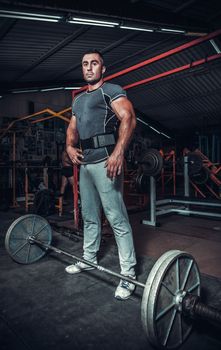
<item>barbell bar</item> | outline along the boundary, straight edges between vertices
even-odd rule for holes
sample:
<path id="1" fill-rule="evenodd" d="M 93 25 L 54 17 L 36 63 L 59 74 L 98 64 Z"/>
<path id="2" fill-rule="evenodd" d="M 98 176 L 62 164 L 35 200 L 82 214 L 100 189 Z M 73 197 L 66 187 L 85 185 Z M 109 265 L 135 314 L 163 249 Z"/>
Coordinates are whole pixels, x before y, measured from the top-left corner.
<path id="1" fill-rule="evenodd" d="M 200 273 L 195 259 L 189 253 L 176 250 L 172 250 L 164 253 L 156 262 L 152 268 L 145 284 L 120 274 L 97 264 L 91 262 L 51 245 L 52 237 L 52 230 L 50 224 L 43 217 L 33 214 L 27 214 L 16 219 L 7 230 L 5 241 L 5 246 L 7 251 L 13 260 L 22 264 L 30 264 L 36 262 L 46 254 L 48 250 L 58 253 L 82 262 L 100 271 L 132 283 L 144 289 L 141 305 L 141 319 L 143 328 L 149 341 L 155 346 L 165 349 L 174 349 L 182 344 L 188 338 L 193 326 L 192 320 L 197 316 L 212 321 L 221 322 L 221 311 L 215 309 L 200 302 Z"/>

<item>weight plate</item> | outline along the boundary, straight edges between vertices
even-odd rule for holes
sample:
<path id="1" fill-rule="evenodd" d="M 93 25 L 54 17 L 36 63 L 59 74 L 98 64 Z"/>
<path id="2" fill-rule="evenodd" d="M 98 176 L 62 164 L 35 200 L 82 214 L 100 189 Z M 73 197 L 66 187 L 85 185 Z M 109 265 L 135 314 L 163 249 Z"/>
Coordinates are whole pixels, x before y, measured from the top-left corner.
<path id="1" fill-rule="evenodd" d="M 7 251 L 13 260 L 19 263 L 24 264 L 29 264 L 34 262 L 38 260 L 45 255 L 47 250 L 41 247 L 36 244 L 30 243 L 29 237 L 32 236 L 46 244 L 50 244 L 52 239 L 52 231 L 51 227 L 47 221 L 43 217 L 36 215 L 32 214 L 28 214 L 20 217 L 12 223 L 8 230 L 6 234 L 5 241 L 5 246 Z"/>
<path id="2" fill-rule="evenodd" d="M 190 333 L 192 328 L 192 323 L 191 319 L 185 317 L 182 313 L 182 299 L 186 292 L 200 296 L 200 275 L 197 264 L 192 256 L 185 252 L 175 250 L 167 252 L 157 260 L 150 273 L 147 280 L 143 295 L 141 307 L 141 316 L 143 327 L 150 342 L 155 346 L 165 349 L 173 349 L 180 345 L 186 340 Z"/>
<path id="3" fill-rule="evenodd" d="M 155 149 L 149 149 L 144 155 L 142 158 L 141 165 L 142 163 L 142 169 L 145 174 L 146 175 L 150 176 L 154 176 L 159 175 L 163 167 L 163 158 L 159 151 Z"/>
<path id="4" fill-rule="evenodd" d="M 149 189 L 149 177 L 145 174 L 144 173 L 137 175 L 137 176 L 135 180 L 135 186 L 137 193 L 147 193 Z"/>
<path id="5" fill-rule="evenodd" d="M 209 172 L 204 166 L 198 174 L 192 174 L 190 177 L 191 180 L 195 183 L 199 185 L 206 184 L 207 180 L 208 182 L 209 176 Z"/>
<path id="6" fill-rule="evenodd" d="M 143 327 L 146 334 L 149 339 L 149 326 L 148 321 L 149 323 L 148 312 L 148 308 L 149 292 L 157 274 L 157 272 L 161 266 L 167 258 L 175 253 L 179 253 L 181 251 L 177 250 L 170 250 L 163 254 L 156 262 L 152 268 L 148 276 L 145 286 L 142 298 L 141 307 L 141 318 Z"/>
<path id="7" fill-rule="evenodd" d="M 193 152 L 192 154 L 191 152 L 187 154 L 188 158 L 188 173 L 190 176 L 194 174 L 198 174 L 201 170 L 203 166 L 203 162 L 201 156 Z"/>

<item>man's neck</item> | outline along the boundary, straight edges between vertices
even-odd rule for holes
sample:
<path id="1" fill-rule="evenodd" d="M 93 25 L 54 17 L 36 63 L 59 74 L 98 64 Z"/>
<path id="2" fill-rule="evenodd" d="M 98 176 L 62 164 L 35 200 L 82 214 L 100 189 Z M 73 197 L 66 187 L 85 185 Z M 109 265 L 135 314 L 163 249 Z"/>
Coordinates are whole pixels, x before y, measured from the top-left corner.
<path id="1" fill-rule="evenodd" d="M 100 81 L 93 85 L 88 84 L 88 90 L 91 91 L 98 89 L 104 82 L 102 78 Z"/>

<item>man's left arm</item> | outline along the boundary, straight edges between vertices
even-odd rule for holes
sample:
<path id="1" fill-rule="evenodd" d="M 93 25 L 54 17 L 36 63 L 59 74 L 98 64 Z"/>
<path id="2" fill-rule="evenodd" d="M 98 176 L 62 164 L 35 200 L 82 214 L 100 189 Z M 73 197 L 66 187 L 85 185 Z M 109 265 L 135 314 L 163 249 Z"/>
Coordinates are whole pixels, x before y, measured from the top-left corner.
<path id="1" fill-rule="evenodd" d="M 111 102 L 111 106 L 118 119 L 120 120 L 120 124 L 118 138 L 116 145 L 112 153 L 109 157 L 106 162 L 107 172 L 108 177 L 113 178 L 120 174 L 122 172 L 124 160 L 124 156 L 125 152 L 133 134 L 133 132 L 136 126 L 136 118 L 135 114 L 134 109 L 130 101 L 125 97 L 121 97 Z"/>

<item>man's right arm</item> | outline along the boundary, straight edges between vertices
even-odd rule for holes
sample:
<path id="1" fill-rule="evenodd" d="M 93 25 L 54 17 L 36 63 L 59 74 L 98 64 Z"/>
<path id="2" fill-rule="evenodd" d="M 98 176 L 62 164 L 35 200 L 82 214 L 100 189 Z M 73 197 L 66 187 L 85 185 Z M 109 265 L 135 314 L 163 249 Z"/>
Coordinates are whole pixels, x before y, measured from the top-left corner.
<path id="1" fill-rule="evenodd" d="M 76 117 L 73 115 L 70 121 L 69 125 L 67 129 L 66 138 L 66 150 L 73 164 L 82 164 L 82 163 L 79 158 L 83 158 L 82 151 L 81 149 L 75 147 L 78 141 L 78 134 L 76 122 Z"/>

